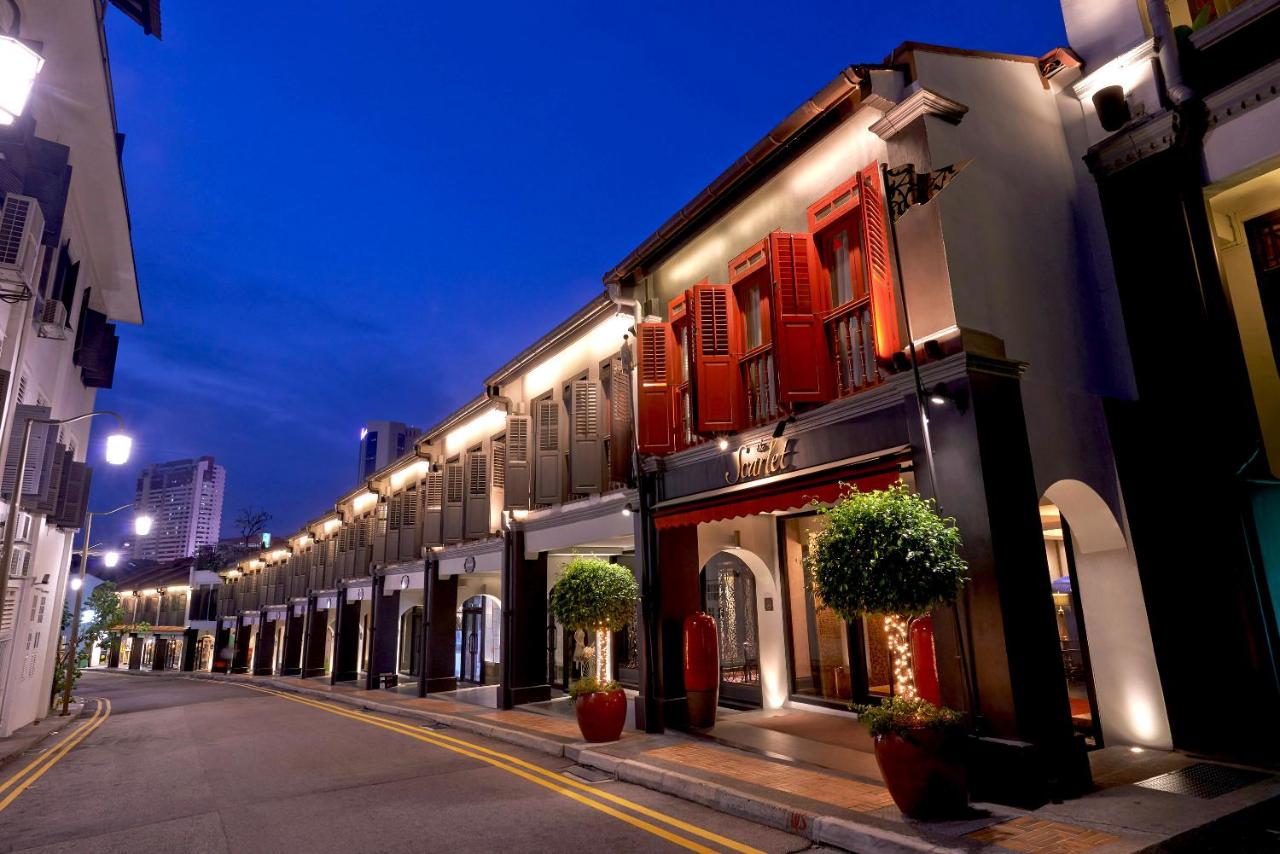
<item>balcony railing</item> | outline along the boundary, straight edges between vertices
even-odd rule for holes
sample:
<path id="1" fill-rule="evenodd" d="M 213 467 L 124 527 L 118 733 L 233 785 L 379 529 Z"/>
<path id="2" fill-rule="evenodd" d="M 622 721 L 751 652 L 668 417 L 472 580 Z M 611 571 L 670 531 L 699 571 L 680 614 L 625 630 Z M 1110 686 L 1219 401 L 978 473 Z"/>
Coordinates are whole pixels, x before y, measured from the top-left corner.
<path id="1" fill-rule="evenodd" d="M 881 378 L 875 359 L 875 342 L 870 300 L 864 299 L 843 305 L 830 314 L 824 321 L 836 370 L 837 392 L 840 397 L 849 395 L 880 382 Z"/>
<path id="2" fill-rule="evenodd" d="M 776 420 L 781 416 L 781 408 L 779 403 L 773 349 L 769 343 L 747 353 L 740 362 L 746 396 L 748 422 L 752 425 L 756 425 Z"/>

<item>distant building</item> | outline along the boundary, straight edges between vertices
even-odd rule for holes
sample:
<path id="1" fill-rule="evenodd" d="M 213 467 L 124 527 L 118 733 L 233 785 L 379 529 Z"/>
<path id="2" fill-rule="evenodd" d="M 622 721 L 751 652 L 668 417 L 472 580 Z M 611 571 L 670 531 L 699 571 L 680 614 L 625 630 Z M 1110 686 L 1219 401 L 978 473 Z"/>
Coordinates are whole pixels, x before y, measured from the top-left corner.
<path id="1" fill-rule="evenodd" d="M 201 546 L 216 543 L 219 539 L 225 483 L 225 469 L 209 455 L 194 460 L 188 459 L 150 465 L 139 476 L 134 504 L 138 512 L 153 517 L 154 526 L 149 536 L 136 538 L 132 550 L 134 559 L 169 561 L 194 555 Z"/>
<path id="2" fill-rule="evenodd" d="M 412 449 L 414 442 L 421 434 L 421 428 L 409 426 L 401 422 L 387 421 L 370 421 L 361 429 L 356 483 L 359 484 Z"/>

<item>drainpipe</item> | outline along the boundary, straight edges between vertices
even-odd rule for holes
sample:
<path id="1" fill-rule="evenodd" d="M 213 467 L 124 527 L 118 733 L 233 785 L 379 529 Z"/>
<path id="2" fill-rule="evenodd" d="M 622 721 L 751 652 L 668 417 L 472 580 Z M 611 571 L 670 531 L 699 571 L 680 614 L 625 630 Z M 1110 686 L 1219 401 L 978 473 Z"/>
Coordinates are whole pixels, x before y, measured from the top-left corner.
<path id="1" fill-rule="evenodd" d="M 1153 34 L 1157 40 L 1160 66 L 1164 80 L 1166 93 L 1175 106 L 1181 105 L 1195 94 L 1183 82 L 1177 42 L 1167 5 L 1167 0 L 1147 0 L 1147 12 Z"/>

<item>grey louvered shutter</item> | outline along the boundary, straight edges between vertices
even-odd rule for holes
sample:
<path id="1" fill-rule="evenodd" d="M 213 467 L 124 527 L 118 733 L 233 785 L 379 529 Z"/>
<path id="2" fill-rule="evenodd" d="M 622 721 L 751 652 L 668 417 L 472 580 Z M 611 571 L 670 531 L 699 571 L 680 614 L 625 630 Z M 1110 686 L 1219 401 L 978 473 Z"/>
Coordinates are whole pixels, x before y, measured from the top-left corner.
<path id="1" fill-rule="evenodd" d="M 560 404 L 552 399 L 536 401 L 534 414 L 536 430 L 535 502 L 541 504 L 556 504 L 562 501 L 562 474 L 564 465 L 560 435 Z"/>
<path id="2" fill-rule="evenodd" d="M 633 413 L 630 376 L 623 368 L 621 358 L 615 357 L 611 362 L 609 376 L 609 478 L 611 483 L 623 486 L 631 482 Z"/>
<path id="3" fill-rule="evenodd" d="M 429 472 L 426 478 L 423 493 L 423 540 L 425 546 L 443 545 L 443 475 L 439 472 Z"/>
<path id="4" fill-rule="evenodd" d="M 482 451 L 467 454 L 467 470 L 465 521 L 465 534 L 468 539 L 488 537 L 491 533 L 491 508 L 490 489 L 492 484 L 489 466 L 490 455 Z"/>
<path id="5" fill-rule="evenodd" d="M 445 464 L 444 505 L 444 542 L 449 543 L 462 541 L 464 534 L 464 499 L 463 466 L 460 461 L 452 461 Z"/>
<path id="6" fill-rule="evenodd" d="M 591 380 L 578 380 L 573 383 L 572 394 L 572 415 L 570 427 L 570 493 L 599 493 L 602 489 L 603 467 L 603 391 L 600 382 Z"/>
<path id="7" fill-rule="evenodd" d="M 53 451 L 49 458 L 48 472 L 41 475 L 44 480 L 42 488 L 36 499 L 35 509 L 51 515 L 57 510 L 60 490 L 62 483 L 62 474 L 69 455 L 65 445 L 56 442 L 53 446 Z"/>
<path id="8" fill-rule="evenodd" d="M 530 479 L 530 441 L 532 430 L 532 418 L 527 415 L 510 415 L 508 419 L 504 495 L 504 506 L 508 509 L 527 509 L 529 501 Z"/>
<path id="9" fill-rule="evenodd" d="M 31 419 L 49 419 L 51 410 L 47 407 L 20 404 L 15 409 L 14 425 L 10 438 L 10 444 L 5 464 L 3 480 L 0 484 L 0 490 L 7 499 L 13 492 L 26 422 Z M 37 424 L 33 427 L 28 449 L 27 462 L 23 477 L 24 481 L 23 488 L 24 495 L 38 492 L 41 469 L 45 459 L 46 446 L 51 431 L 53 441 L 56 442 L 57 426 Z"/>
<path id="10" fill-rule="evenodd" d="M 57 526 L 66 529 L 78 529 L 83 528 L 91 482 L 92 470 L 87 464 L 70 461 L 64 469 L 63 485 L 59 497 L 59 506 L 54 521 Z"/>

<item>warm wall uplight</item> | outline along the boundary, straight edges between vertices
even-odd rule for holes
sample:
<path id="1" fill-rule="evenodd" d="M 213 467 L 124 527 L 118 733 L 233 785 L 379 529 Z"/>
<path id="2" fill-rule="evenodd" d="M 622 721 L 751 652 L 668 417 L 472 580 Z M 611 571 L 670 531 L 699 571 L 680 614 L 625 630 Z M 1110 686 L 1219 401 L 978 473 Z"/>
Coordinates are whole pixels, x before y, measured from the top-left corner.
<path id="1" fill-rule="evenodd" d="M 323 526 L 323 530 L 326 535 L 330 534 L 341 526 L 341 521 L 338 519 L 330 519 L 325 522 Z"/>
<path id="2" fill-rule="evenodd" d="M 506 425 L 507 412 L 502 407 L 495 407 L 477 415 L 448 433 L 444 439 L 446 455 L 451 456 L 502 430 Z"/>
<path id="3" fill-rule="evenodd" d="M 359 514 L 377 502 L 378 497 L 376 493 L 370 492 L 365 492 L 356 496 L 352 502 L 352 507 L 355 513 Z"/>
<path id="4" fill-rule="evenodd" d="M 106 443 L 105 456 L 107 463 L 114 465 L 122 465 L 128 462 L 131 453 L 132 439 L 127 435 L 120 433 L 108 435 Z"/>
<path id="5" fill-rule="evenodd" d="M 135 534 L 139 536 L 147 536 L 151 531 L 153 523 L 152 516 L 144 515 L 135 516 L 134 525 Z"/>
<path id="6" fill-rule="evenodd" d="M 39 54 L 12 36 L 0 36 L 0 125 L 10 125 L 24 110 L 36 77 L 43 66 L 44 60 Z"/>
<path id="7" fill-rule="evenodd" d="M 561 382 L 570 374 L 611 354 L 617 353 L 622 345 L 624 336 L 633 322 L 628 316 L 615 314 L 603 320 L 584 335 L 578 338 L 528 372 L 524 381 L 524 394 L 529 398 L 541 393 Z"/>
<path id="8" fill-rule="evenodd" d="M 114 551 L 109 551 L 103 554 L 102 559 L 104 566 L 108 568 L 114 568 L 118 564 L 120 556 L 118 552 Z"/>
<path id="9" fill-rule="evenodd" d="M 398 490 L 407 482 L 420 480 L 429 472 L 430 464 L 427 460 L 418 460 L 412 464 L 393 473 L 390 478 L 392 490 Z"/>

